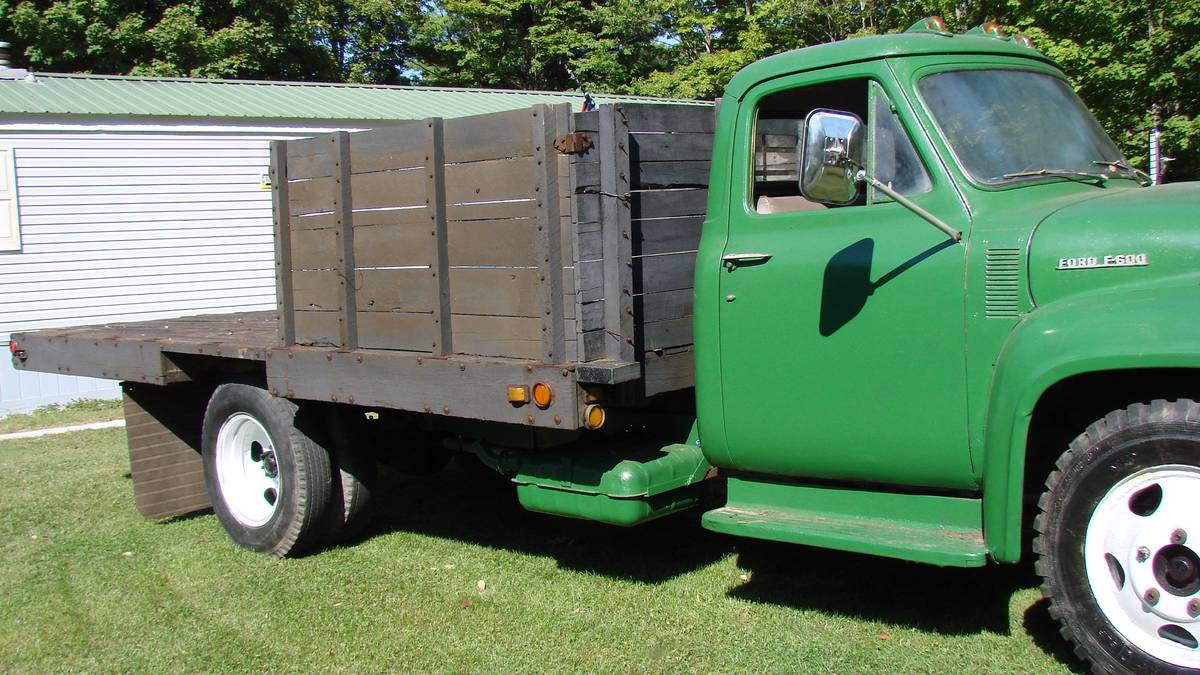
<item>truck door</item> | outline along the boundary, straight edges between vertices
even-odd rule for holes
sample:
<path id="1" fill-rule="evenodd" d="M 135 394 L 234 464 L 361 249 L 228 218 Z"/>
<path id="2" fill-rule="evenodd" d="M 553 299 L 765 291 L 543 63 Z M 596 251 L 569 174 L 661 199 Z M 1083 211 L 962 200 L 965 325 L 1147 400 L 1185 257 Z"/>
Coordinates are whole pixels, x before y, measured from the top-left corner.
<path id="1" fill-rule="evenodd" d="M 853 206 L 827 207 L 799 196 L 796 146 L 806 114 L 817 108 L 853 112 L 866 122 L 868 170 L 896 190 L 965 233 L 969 223 L 960 199 L 903 98 L 884 88 L 889 72 L 881 61 L 877 76 L 838 77 L 832 73 L 822 81 L 781 78 L 752 90 L 739 117 L 734 145 L 742 167 L 733 167 L 728 238 L 720 278 L 720 337 L 722 390 L 729 466 L 745 471 L 793 477 L 956 488 L 972 487 L 967 427 L 964 351 L 964 243 L 957 243 L 901 205 L 863 188 Z"/>

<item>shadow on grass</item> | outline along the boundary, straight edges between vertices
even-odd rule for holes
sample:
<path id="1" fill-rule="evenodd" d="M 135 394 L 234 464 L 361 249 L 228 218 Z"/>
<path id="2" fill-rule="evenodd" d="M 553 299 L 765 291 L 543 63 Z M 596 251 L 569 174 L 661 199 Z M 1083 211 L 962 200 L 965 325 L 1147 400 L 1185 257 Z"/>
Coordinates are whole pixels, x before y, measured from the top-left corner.
<path id="1" fill-rule="evenodd" d="M 1087 666 L 1082 660 L 1077 657 L 1069 642 L 1059 633 L 1059 624 L 1049 614 L 1049 602 L 1045 598 L 1041 598 L 1027 609 L 1024 614 L 1022 624 L 1026 631 L 1032 638 L 1037 646 L 1073 671 L 1081 673 L 1086 672 Z"/>
<path id="2" fill-rule="evenodd" d="M 525 511 L 517 502 L 513 485 L 498 475 L 469 470 L 456 463 L 436 475 L 424 477 L 383 474 L 373 498 L 368 523 L 356 540 L 361 541 L 396 531 L 412 532 L 478 545 L 553 558 L 561 568 L 650 583 L 662 582 L 716 562 L 734 550 L 731 540 L 700 528 L 699 508 L 632 528 L 625 528 Z"/>

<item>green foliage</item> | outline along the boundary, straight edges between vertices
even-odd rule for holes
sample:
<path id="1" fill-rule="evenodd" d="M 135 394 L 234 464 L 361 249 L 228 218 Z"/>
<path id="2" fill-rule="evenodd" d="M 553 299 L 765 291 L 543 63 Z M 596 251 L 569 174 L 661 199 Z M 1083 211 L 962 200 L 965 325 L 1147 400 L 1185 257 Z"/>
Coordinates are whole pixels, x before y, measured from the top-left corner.
<path id="1" fill-rule="evenodd" d="M 559 90 L 576 89 L 693 98 L 716 98 L 735 71 L 758 58 L 788 50 L 860 35 L 900 31 L 926 15 L 941 14 L 953 30 L 962 31 L 991 18 L 1032 36 L 1039 48 L 1058 60 L 1101 122 L 1135 164 L 1147 166 L 1147 131 L 1157 123 L 1164 133 L 1164 152 L 1176 158 L 1169 175 L 1175 179 L 1200 177 L 1200 0 L 557 0 L 183 0 L 0 0 L 0 35 L 13 40 L 19 62 L 40 70 L 154 75 L 396 83 L 414 79 L 425 84 Z"/>

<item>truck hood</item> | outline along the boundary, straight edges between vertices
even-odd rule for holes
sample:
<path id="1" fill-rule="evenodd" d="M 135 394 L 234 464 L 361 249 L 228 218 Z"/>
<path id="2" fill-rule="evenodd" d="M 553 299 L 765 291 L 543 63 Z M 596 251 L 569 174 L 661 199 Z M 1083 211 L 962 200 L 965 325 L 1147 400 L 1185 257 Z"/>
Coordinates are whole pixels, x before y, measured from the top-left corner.
<path id="1" fill-rule="evenodd" d="M 1146 287 L 1162 285 L 1200 285 L 1200 181 L 1134 189 L 1119 189 L 1110 194 L 1072 204 L 1050 214 L 1041 221 L 1031 238 L 1028 263 L 1030 290 L 1035 305 L 1042 305 L 1072 295 L 1113 290 L 1117 287 Z"/>

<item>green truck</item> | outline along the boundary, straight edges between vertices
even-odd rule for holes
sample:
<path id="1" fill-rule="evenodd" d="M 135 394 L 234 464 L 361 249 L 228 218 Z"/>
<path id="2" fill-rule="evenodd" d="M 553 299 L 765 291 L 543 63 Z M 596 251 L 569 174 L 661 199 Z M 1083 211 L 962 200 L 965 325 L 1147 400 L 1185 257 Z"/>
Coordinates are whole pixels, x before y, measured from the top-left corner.
<path id="1" fill-rule="evenodd" d="M 1033 555 L 1051 611 L 1078 652 L 1100 671 L 1165 672 L 1200 668 L 1200 316 L 1200 189 L 1194 184 L 1154 186 L 1129 166 L 1051 61 L 1022 36 L 1007 38 L 992 24 L 955 36 L 933 17 L 901 34 L 848 40 L 773 56 L 738 72 L 717 106 L 619 105 L 582 112 L 551 106 L 274 144 L 278 311 L 17 333 L 11 346 L 17 368 L 123 380 L 135 502 L 144 515 L 160 518 L 210 507 L 239 546 L 284 556 L 337 541 L 361 521 L 380 461 L 413 471 L 436 470 L 453 455 L 474 457 L 510 480 L 526 509 L 627 526 L 699 506 L 704 527 L 723 533 L 952 566 L 1012 563 Z"/>

